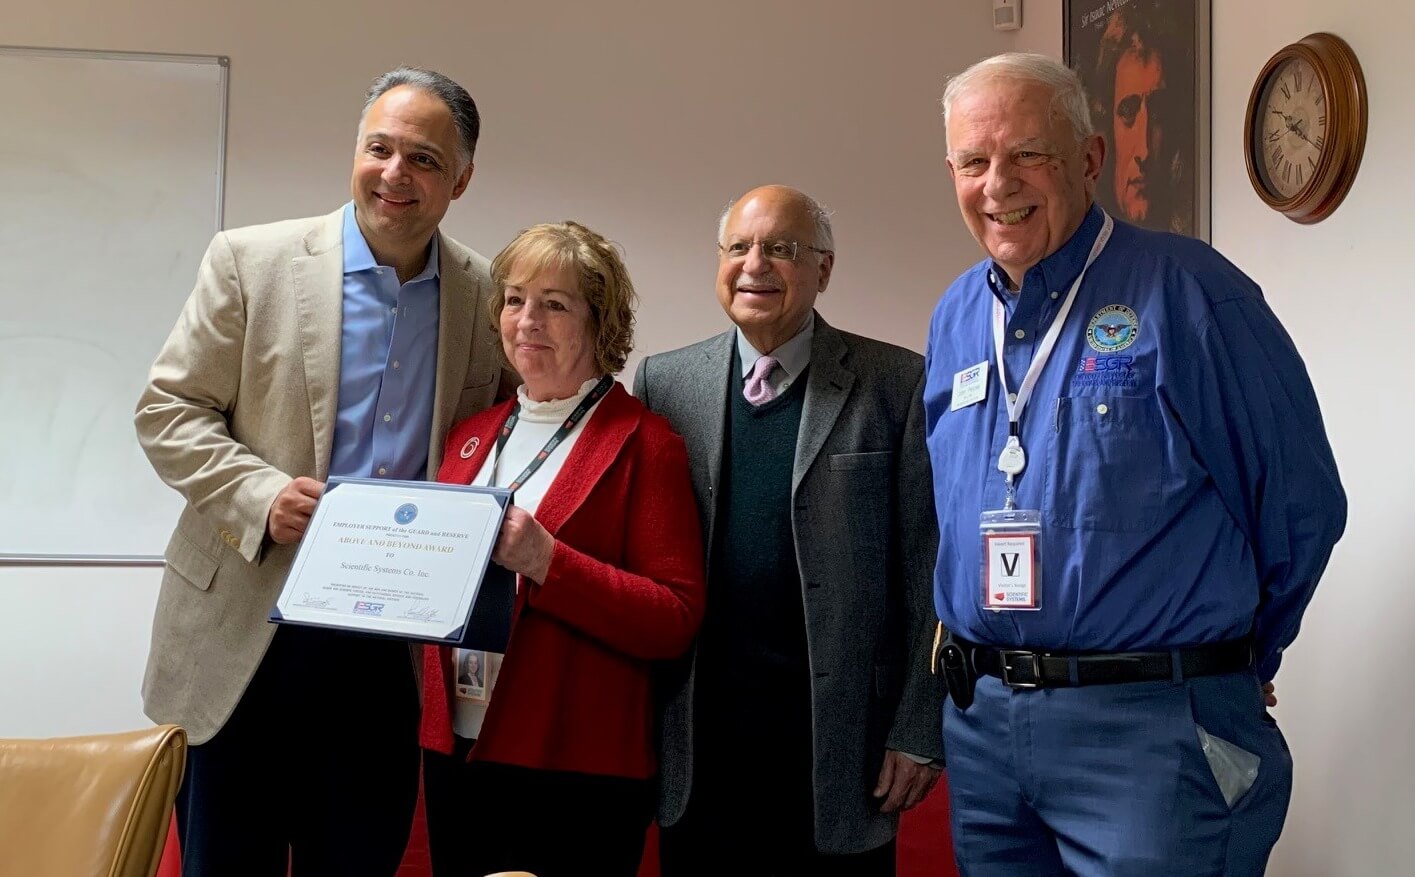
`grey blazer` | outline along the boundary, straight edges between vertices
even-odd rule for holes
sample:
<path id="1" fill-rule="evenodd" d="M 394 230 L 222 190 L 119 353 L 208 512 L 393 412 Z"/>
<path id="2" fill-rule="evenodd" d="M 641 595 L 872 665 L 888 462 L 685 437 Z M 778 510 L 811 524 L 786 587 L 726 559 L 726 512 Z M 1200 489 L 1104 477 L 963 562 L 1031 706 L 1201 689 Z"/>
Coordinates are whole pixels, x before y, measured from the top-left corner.
<path id="1" fill-rule="evenodd" d="M 923 360 L 917 353 L 832 328 L 817 314 L 792 482 L 792 524 L 801 579 L 812 675 L 815 840 L 822 853 L 851 853 L 871 849 L 889 840 L 897 830 L 897 816 L 881 814 L 872 793 L 887 748 L 941 759 L 941 685 L 929 672 L 929 654 L 936 618 L 932 601 L 932 577 L 938 542 L 922 408 Z M 711 551 L 728 397 L 741 383 L 730 374 L 735 329 L 686 348 L 645 358 L 636 373 L 635 394 L 653 411 L 666 417 L 686 442 L 706 547 Z M 693 684 L 696 656 L 691 652 L 681 665 L 666 674 L 661 733 L 661 823 L 672 826 L 684 814 L 693 779 Z"/>
<path id="2" fill-rule="evenodd" d="M 266 620 L 293 559 L 295 546 L 276 546 L 266 538 L 267 513 L 277 494 L 296 476 L 327 478 L 337 411 L 343 296 L 342 209 L 327 215 L 217 233 L 206 253 L 193 291 L 153 367 L 135 416 L 138 439 L 159 476 L 188 500 L 165 552 L 166 566 L 157 603 L 143 691 L 146 714 L 155 721 L 184 725 L 194 745 L 212 738 L 230 716 L 265 653 L 276 628 Z M 487 259 L 441 235 L 440 302 L 433 423 L 428 437 L 429 477 L 436 474 L 449 426 L 513 391 L 515 376 L 503 362 L 485 302 L 491 289 Z"/>

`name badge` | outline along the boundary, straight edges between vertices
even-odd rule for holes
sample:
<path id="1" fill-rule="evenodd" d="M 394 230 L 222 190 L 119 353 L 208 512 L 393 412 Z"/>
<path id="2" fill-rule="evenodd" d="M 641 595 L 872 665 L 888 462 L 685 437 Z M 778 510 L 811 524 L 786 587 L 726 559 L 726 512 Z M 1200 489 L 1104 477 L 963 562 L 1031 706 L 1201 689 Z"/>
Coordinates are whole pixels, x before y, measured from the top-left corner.
<path id="1" fill-rule="evenodd" d="M 983 512 L 980 529 L 983 540 L 982 607 L 993 611 L 1041 609 L 1041 569 L 1039 543 L 1040 529 L 1040 511 L 1011 509 Z"/>
<path id="2" fill-rule="evenodd" d="M 989 370 L 989 361 L 985 360 L 976 365 L 957 372 L 954 377 L 951 406 L 950 410 L 954 411 L 984 401 L 987 393 Z"/>

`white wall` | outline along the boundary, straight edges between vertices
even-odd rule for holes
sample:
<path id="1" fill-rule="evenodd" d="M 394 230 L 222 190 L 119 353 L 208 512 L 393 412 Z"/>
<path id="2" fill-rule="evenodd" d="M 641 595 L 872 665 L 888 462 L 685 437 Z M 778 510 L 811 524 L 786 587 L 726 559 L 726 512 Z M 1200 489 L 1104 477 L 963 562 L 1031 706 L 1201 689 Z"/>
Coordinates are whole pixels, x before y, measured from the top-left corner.
<path id="1" fill-rule="evenodd" d="M 1350 504 L 1349 526 L 1305 619 L 1304 630 L 1280 672 L 1281 720 L 1298 763 L 1293 806 L 1271 872 L 1307 877 L 1408 874 L 1415 869 L 1415 834 L 1403 825 L 1415 802 L 1415 706 L 1400 679 L 1415 662 L 1415 570 L 1397 550 L 1410 539 L 1415 456 L 1394 450 L 1410 431 L 1410 326 L 1415 308 L 1399 259 L 1411 254 L 1411 225 L 1400 214 L 1415 201 L 1415 176 L 1410 173 L 1410 140 L 1415 134 L 1415 109 L 1407 95 L 1415 76 L 1407 35 L 1415 30 L 1415 7 L 1405 2 L 1339 6 L 1320 0 L 1216 1 L 1213 20 L 1213 243 L 1259 282 L 1303 352 L 1317 389 Z M 1243 119 L 1253 79 L 1275 50 L 1314 31 L 1338 33 L 1352 45 L 1364 67 L 1371 109 L 1365 157 L 1351 194 L 1334 215 L 1314 227 L 1299 226 L 1265 207 L 1250 187 L 1242 155 Z"/>
<path id="2" fill-rule="evenodd" d="M 1406 94 L 1415 77 L 1407 35 L 1415 31 L 1415 5 L 1402 2 L 1341 5 L 1322 0 L 1213 0 L 1212 244 L 1259 282 L 1303 354 L 1316 387 L 1350 504 L 1349 524 L 1277 680 L 1281 704 L 1275 712 L 1291 745 L 1296 766 L 1294 796 L 1284 832 L 1268 871 L 1277 877 L 1391 877 L 1415 872 L 1415 834 L 1404 825 L 1415 804 L 1415 708 L 1403 679 L 1415 664 L 1415 571 L 1398 550 L 1410 540 L 1415 457 L 1403 450 L 1414 423 L 1409 411 L 1411 365 L 1408 327 L 1415 317 L 1408 273 L 1400 262 L 1415 242 L 1403 211 L 1415 201 L 1409 144 L 1415 133 L 1415 107 Z M 1371 108 L 1367 148 L 1355 186 L 1338 212 L 1314 227 L 1299 226 L 1260 202 L 1247 179 L 1242 146 L 1244 115 L 1253 81 L 1267 59 L 1282 46 L 1324 29 L 1349 41 L 1364 67 Z M 1015 48 L 1061 56 L 1061 0 L 1028 0 Z"/>
<path id="3" fill-rule="evenodd" d="M 836 324 L 921 350 L 928 314 L 941 289 L 979 255 L 958 218 L 943 160 L 943 131 L 937 104 L 946 74 L 1009 44 L 991 29 L 989 4 L 894 0 L 884 8 L 845 0 L 729 0 L 693 6 L 628 2 L 463 3 L 447 0 L 313 2 L 138 0 L 116 3 L 55 0 L 44 4 L 0 4 L 0 40 L 16 45 L 229 55 L 231 86 L 226 214 L 228 227 L 328 211 L 346 200 L 355 124 L 363 89 L 377 73 L 402 62 L 438 68 L 470 88 L 485 118 L 475 178 L 443 226 L 456 237 L 491 256 L 525 224 L 564 218 L 579 219 L 622 243 L 642 298 L 638 349 L 655 352 L 704 338 L 726 325 L 713 294 L 715 219 L 723 204 L 759 182 L 791 182 L 836 209 L 837 270 L 821 311 Z M 159 573 L 156 569 L 0 569 L 0 736 L 80 733 L 142 724 L 137 694 Z M 24 132 L 24 120 L 7 120 L 6 131 Z"/>

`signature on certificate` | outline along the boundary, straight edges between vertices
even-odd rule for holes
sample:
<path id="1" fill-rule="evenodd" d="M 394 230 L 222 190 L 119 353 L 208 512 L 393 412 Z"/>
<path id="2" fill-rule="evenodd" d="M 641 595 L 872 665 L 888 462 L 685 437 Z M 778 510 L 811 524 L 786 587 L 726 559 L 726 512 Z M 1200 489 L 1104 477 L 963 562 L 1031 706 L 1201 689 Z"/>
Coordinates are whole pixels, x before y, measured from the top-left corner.
<path id="1" fill-rule="evenodd" d="M 307 608 L 330 608 L 330 600 L 316 597 L 308 592 L 304 592 L 298 605 Z"/>
<path id="2" fill-rule="evenodd" d="M 432 621 L 437 619 L 441 614 L 439 609 L 431 606 L 424 606 L 410 609 L 405 613 L 405 617 L 423 621 Z"/>

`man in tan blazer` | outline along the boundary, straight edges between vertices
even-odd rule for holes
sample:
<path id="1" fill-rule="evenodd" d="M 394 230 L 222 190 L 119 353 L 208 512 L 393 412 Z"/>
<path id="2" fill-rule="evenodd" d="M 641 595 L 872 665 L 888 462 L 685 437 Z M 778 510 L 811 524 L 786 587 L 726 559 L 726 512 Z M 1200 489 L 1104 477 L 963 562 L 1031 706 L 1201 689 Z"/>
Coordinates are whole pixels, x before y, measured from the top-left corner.
<path id="1" fill-rule="evenodd" d="M 296 875 L 394 875 L 405 847 L 418 785 L 417 702 L 412 667 L 405 644 L 317 629 L 274 626 L 266 620 L 328 475 L 420 479 L 436 473 L 447 427 L 508 393 L 515 377 L 504 368 L 484 305 L 490 291 L 487 260 L 437 231 L 445 211 L 468 185 L 480 120 L 470 94 L 443 75 L 404 67 L 379 77 L 369 90 L 359 128 L 349 204 L 328 215 L 218 233 L 204 258 L 194 291 L 153 367 L 135 419 L 140 440 L 157 473 L 188 500 L 168 546 L 143 693 L 150 718 L 184 725 L 193 743 L 178 808 L 186 877 L 285 875 L 288 856 Z"/>

